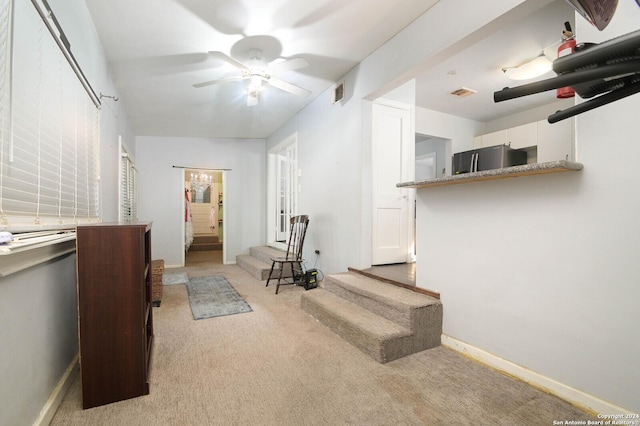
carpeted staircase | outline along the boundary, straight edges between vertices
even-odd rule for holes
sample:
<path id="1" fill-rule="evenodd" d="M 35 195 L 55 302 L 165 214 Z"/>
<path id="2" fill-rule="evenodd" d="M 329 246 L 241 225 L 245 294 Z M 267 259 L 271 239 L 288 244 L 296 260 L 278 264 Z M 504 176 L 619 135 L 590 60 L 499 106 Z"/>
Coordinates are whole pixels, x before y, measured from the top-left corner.
<path id="1" fill-rule="evenodd" d="M 218 250 L 222 250 L 222 242 L 219 242 L 219 237 L 211 235 L 202 235 L 196 234 L 190 247 L 189 246 L 189 251 L 201 251 Z"/>
<path id="2" fill-rule="evenodd" d="M 442 305 L 440 300 L 351 272 L 326 276 L 319 288 L 301 294 L 301 305 L 304 310 L 339 335 L 379 362 L 384 363 L 440 345 L 442 328 Z"/>
<path id="3" fill-rule="evenodd" d="M 282 250 L 266 246 L 250 247 L 250 253 L 236 256 L 236 264 L 255 278 L 259 280 L 267 280 L 272 264 L 271 257 L 284 257 L 286 253 Z M 283 277 L 290 277 L 292 273 L 283 270 Z"/>

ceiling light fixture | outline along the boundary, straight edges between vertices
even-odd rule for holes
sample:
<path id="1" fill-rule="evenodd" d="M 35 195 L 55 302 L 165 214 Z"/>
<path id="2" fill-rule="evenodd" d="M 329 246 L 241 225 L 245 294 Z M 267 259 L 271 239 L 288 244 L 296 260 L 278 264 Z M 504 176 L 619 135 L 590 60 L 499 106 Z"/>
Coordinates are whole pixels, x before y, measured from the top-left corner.
<path id="1" fill-rule="evenodd" d="M 197 192 L 202 192 L 211 186 L 212 180 L 212 176 L 203 171 L 196 173 L 191 173 L 190 178 L 191 188 Z"/>
<path id="2" fill-rule="evenodd" d="M 265 89 L 262 84 L 263 80 L 262 76 L 258 74 L 251 74 L 249 78 L 249 84 L 247 88 L 247 92 L 248 96 L 247 101 L 247 106 L 256 106 L 258 103 L 259 93 Z"/>
<path id="3" fill-rule="evenodd" d="M 259 92 L 258 90 L 251 90 L 251 88 L 248 92 L 247 102 L 247 106 L 255 106 L 258 104 L 258 100 Z"/>
<path id="4" fill-rule="evenodd" d="M 260 91 L 262 88 L 262 78 L 260 75 L 256 74 L 252 74 L 250 77 L 250 82 L 248 87 L 249 91 Z"/>
<path id="5" fill-rule="evenodd" d="M 537 57 L 531 60 L 525 62 L 515 67 L 505 67 L 501 69 L 509 79 L 516 80 L 526 80 L 538 77 L 552 70 L 552 61 L 547 58 L 543 52 Z"/>
<path id="6" fill-rule="evenodd" d="M 268 64 L 262 61 L 262 51 L 259 49 L 249 49 L 249 61 L 245 64 L 220 51 L 214 51 L 208 52 L 214 57 L 224 61 L 233 66 L 241 71 L 241 75 L 230 76 L 226 77 L 194 84 L 193 87 L 200 88 L 229 82 L 240 81 L 249 81 L 246 86 L 247 94 L 247 106 L 254 106 L 258 105 L 259 97 L 260 93 L 265 90 L 267 86 L 272 86 L 284 91 L 300 97 L 306 97 L 310 95 L 311 91 L 279 79 L 274 77 L 274 73 L 295 70 L 306 67 L 309 65 L 303 58 L 295 58 L 274 62 Z"/>

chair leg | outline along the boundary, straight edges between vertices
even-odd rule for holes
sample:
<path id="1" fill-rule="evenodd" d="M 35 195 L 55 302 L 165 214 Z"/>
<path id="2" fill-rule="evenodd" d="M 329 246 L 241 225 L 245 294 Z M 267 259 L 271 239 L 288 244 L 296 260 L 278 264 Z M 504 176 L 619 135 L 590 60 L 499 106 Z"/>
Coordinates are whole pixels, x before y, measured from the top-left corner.
<path id="1" fill-rule="evenodd" d="M 272 265 L 269 274 L 267 282 L 265 287 L 268 287 L 274 268 L 276 262 L 274 261 L 273 260 Z"/>
<path id="2" fill-rule="evenodd" d="M 297 283 L 296 285 L 300 285 L 304 279 L 303 272 L 301 264 L 301 262 L 295 262 L 296 266 L 294 269 L 294 264 L 291 265 L 292 275 L 295 277 L 293 281 Z"/>
<path id="3" fill-rule="evenodd" d="M 284 267 L 284 263 L 280 263 L 280 268 L 277 285 L 275 294 L 277 295 L 278 293 L 282 277 Z"/>

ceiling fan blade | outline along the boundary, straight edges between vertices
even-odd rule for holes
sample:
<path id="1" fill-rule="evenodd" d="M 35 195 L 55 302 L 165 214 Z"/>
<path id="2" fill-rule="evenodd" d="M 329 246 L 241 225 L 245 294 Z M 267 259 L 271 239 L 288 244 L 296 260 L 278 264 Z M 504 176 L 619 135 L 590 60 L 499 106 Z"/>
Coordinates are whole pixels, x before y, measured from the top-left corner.
<path id="1" fill-rule="evenodd" d="M 200 88 L 219 84 L 234 81 L 239 81 L 243 79 L 243 77 L 239 76 L 231 76 L 233 77 L 228 77 L 220 79 L 203 82 L 195 84 L 193 84 L 193 87 L 198 88 Z"/>
<path id="2" fill-rule="evenodd" d="M 300 69 L 309 66 L 308 62 L 302 58 L 294 58 L 289 60 L 269 65 L 269 70 L 274 73 L 277 73 L 283 71 Z"/>
<path id="3" fill-rule="evenodd" d="M 267 83 L 275 87 L 293 94 L 298 96 L 305 97 L 309 96 L 312 93 L 308 90 L 300 87 L 275 78 L 271 78 L 270 78 Z"/>
<path id="4" fill-rule="evenodd" d="M 248 72 L 250 71 L 248 67 L 240 62 L 232 58 L 228 55 L 220 51 L 210 51 L 209 54 L 215 58 L 222 60 L 237 68 Z"/>

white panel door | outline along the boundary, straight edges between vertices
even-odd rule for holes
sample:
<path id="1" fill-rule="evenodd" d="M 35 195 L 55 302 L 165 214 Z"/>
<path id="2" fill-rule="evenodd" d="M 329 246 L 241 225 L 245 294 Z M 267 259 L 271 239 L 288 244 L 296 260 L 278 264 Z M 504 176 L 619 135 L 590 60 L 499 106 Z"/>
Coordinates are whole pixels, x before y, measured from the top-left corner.
<path id="1" fill-rule="evenodd" d="M 408 190 L 403 188 L 397 188 L 395 184 L 408 180 L 403 177 L 403 168 L 412 160 L 408 150 L 411 144 L 410 110 L 379 104 L 373 104 L 372 161 L 373 192 L 372 201 L 373 206 L 372 229 L 372 264 L 375 265 L 407 262 L 409 250 L 408 242 L 409 204 Z"/>

